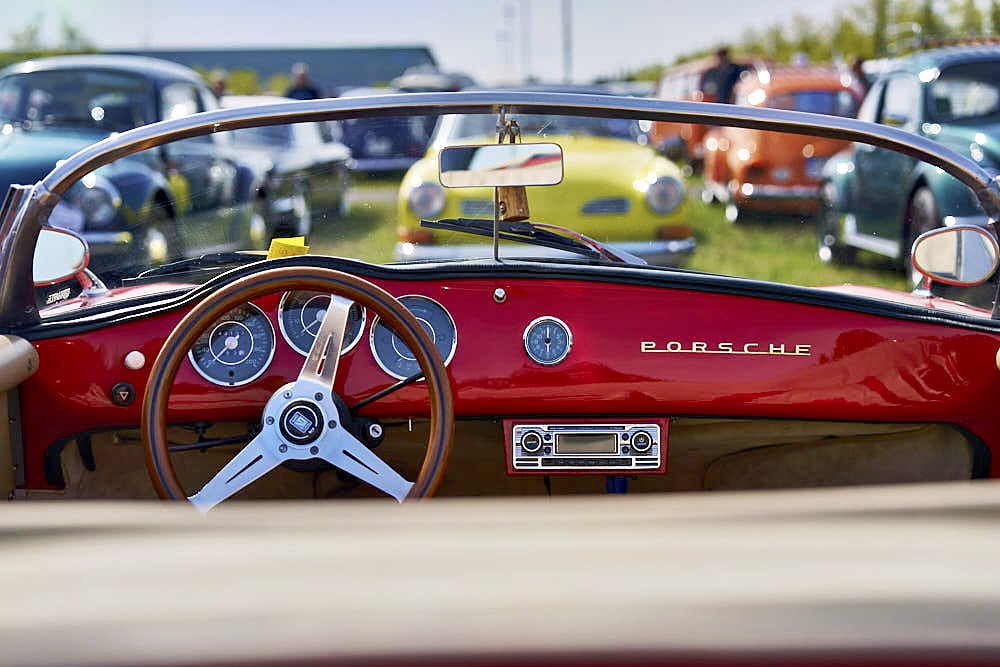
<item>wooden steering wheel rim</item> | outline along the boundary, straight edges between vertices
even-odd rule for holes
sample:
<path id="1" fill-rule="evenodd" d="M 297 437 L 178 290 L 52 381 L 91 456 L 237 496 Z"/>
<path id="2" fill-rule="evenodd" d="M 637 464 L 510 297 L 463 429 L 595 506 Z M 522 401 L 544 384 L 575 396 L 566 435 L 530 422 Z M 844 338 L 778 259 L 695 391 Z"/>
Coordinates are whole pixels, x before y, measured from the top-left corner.
<path id="1" fill-rule="evenodd" d="M 264 295 L 291 290 L 307 290 L 322 291 L 346 298 L 374 311 L 389 324 L 414 354 L 426 381 L 430 398 L 430 429 L 428 445 L 419 475 L 406 500 L 432 496 L 440 485 L 451 449 L 454 429 L 454 407 L 450 384 L 444 362 L 427 332 L 412 314 L 392 295 L 364 279 L 339 271 L 317 267 L 287 267 L 265 270 L 235 281 L 214 292 L 193 307 L 166 339 L 150 371 L 142 409 L 141 433 L 147 470 L 159 498 L 178 501 L 187 500 L 187 495 L 178 479 L 169 454 L 166 432 L 166 409 L 170 391 L 179 368 L 191 346 L 216 320 L 235 307 Z"/>

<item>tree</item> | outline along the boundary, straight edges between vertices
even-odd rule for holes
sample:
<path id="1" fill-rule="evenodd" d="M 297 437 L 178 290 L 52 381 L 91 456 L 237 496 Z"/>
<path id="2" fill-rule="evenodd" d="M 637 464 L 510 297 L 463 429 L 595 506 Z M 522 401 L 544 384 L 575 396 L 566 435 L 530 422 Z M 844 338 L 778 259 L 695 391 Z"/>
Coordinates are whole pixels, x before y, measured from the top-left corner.
<path id="1" fill-rule="evenodd" d="M 43 18 L 44 14 L 40 13 L 25 26 L 19 30 L 14 30 L 10 32 L 11 50 L 15 52 L 29 54 L 39 52 L 43 50 L 40 38 Z"/>
<path id="2" fill-rule="evenodd" d="M 983 17 L 976 4 L 975 0 L 952 0 L 949 5 L 949 14 L 952 18 L 951 23 L 960 35 L 978 35 L 983 33 Z"/>
<path id="3" fill-rule="evenodd" d="M 872 11 L 873 15 L 872 38 L 873 49 L 875 57 L 882 57 L 887 55 L 888 11 L 889 0 L 872 0 Z"/>
<path id="4" fill-rule="evenodd" d="M 865 59 L 874 57 L 873 45 L 868 32 L 864 30 L 858 21 L 845 13 L 839 13 L 834 19 L 834 24 L 831 32 L 830 49 L 830 58 L 840 57 L 845 60 L 855 56 Z"/>
<path id="5" fill-rule="evenodd" d="M 994 33 L 1000 33 L 1000 0 L 991 0 L 989 7 L 989 16 L 990 30 Z"/>
<path id="6" fill-rule="evenodd" d="M 80 28 L 70 23 L 69 19 L 64 13 L 61 18 L 62 40 L 61 50 L 72 52 L 94 51 L 94 46 L 83 33 Z"/>

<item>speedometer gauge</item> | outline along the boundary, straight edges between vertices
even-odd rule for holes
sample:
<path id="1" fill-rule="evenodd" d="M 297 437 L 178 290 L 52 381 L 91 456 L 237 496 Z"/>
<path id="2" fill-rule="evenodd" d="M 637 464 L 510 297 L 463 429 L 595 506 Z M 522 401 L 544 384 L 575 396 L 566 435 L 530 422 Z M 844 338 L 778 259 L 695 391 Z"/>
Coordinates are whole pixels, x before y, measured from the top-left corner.
<path id="1" fill-rule="evenodd" d="M 245 304 L 231 310 L 211 325 L 207 332 L 200 336 L 188 353 L 188 357 L 197 372 L 208 381 L 221 386 L 239 386 L 250 382 L 260 376 L 270 364 L 275 348 L 275 333 L 271 322 L 261 310 L 252 304 Z"/>
<path id="2" fill-rule="evenodd" d="M 445 364 L 449 363 L 455 351 L 457 340 L 456 328 L 453 320 L 445 308 L 435 301 L 427 297 L 416 295 L 407 295 L 398 300 L 410 311 L 429 333 Z M 399 336 L 385 325 L 376 317 L 373 321 L 370 339 L 373 354 L 377 362 L 386 373 L 398 379 L 405 379 L 419 372 L 420 368 L 415 356 Z"/>
<path id="3" fill-rule="evenodd" d="M 312 291 L 291 291 L 284 294 L 279 305 L 279 324 L 282 335 L 291 347 L 304 356 L 308 355 L 324 317 L 330 301 L 329 294 Z M 340 354 L 344 354 L 354 347 L 360 339 L 366 319 L 366 310 L 357 303 L 351 305 L 348 315 L 348 324 Z"/>
<path id="4" fill-rule="evenodd" d="M 556 317 L 544 316 L 534 320 L 526 327 L 523 337 L 525 350 L 532 360 L 541 365 L 556 365 L 567 357 L 572 346 L 572 335 L 567 325 Z"/>

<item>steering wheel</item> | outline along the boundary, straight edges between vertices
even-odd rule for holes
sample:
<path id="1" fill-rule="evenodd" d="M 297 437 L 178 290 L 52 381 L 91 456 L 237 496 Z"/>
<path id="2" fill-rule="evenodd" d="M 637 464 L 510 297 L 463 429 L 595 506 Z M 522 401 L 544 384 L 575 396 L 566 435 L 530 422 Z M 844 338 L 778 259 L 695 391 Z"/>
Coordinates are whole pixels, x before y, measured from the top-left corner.
<path id="1" fill-rule="evenodd" d="M 454 419 L 453 398 L 444 362 L 424 327 L 396 298 L 366 280 L 338 271 L 315 267 L 287 267 L 261 271 L 228 284 L 200 302 L 173 328 L 151 368 L 144 399 L 141 428 L 147 471 L 160 499 L 188 500 L 204 513 L 279 465 L 289 461 L 319 459 L 357 477 L 400 501 L 433 495 L 441 481 L 452 446 Z M 265 295 L 294 289 L 327 292 L 332 299 L 298 378 L 276 390 L 263 409 L 262 430 L 196 493 L 188 497 L 179 481 L 170 457 L 166 432 L 166 411 L 170 390 L 178 370 L 190 347 L 216 320 L 235 307 Z M 374 311 L 393 329 L 413 353 L 425 378 L 430 398 L 430 429 L 428 445 L 417 480 L 408 482 L 347 430 L 332 391 L 352 301 Z"/>

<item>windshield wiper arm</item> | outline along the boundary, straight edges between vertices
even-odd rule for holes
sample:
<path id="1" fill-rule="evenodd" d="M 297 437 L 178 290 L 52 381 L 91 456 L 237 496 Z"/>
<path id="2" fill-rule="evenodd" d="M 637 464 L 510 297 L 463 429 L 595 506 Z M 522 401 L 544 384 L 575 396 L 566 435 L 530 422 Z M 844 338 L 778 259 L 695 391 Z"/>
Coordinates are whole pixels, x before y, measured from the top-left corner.
<path id="1" fill-rule="evenodd" d="M 593 259 L 614 259 L 613 255 L 602 251 L 592 245 L 573 237 L 567 236 L 550 231 L 527 221 L 499 221 L 499 239 L 519 242 L 571 252 Z M 484 236 L 492 237 L 494 221 L 489 219 L 466 218 L 435 220 L 421 220 L 422 227 L 464 232 Z"/>
<path id="2" fill-rule="evenodd" d="M 151 277 L 180 273 L 191 269 L 214 268 L 236 264 L 252 263 L 266 259 L 266 255 L 250 252 L 222 252 L 203 255 L 199 257 L 181 259 L 149 269 L 137 275 L 135 279 L 143 279 Z"/>

